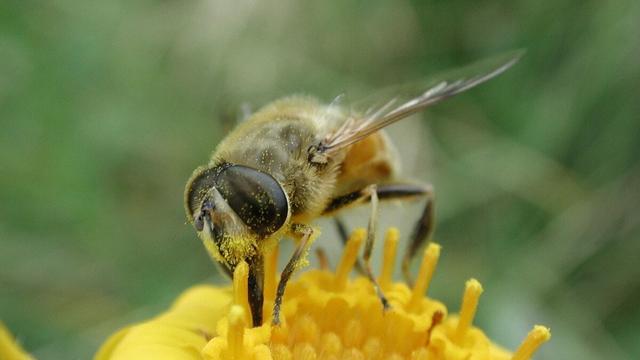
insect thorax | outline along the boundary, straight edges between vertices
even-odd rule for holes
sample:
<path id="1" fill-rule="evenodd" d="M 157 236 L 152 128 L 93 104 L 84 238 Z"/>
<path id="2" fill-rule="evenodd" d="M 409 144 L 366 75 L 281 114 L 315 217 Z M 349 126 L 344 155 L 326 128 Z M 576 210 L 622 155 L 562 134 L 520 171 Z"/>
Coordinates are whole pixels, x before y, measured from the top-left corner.
<path id="1" fill-rule="evenodd" d="M 229 135 L 214 154 L 212 161 L 225 161 L 252 167 L 269 174 L 282 184 L 289 198 L 293 215 L 307 214 L 312 216 L 321 212 L 335 181 L 335 165 L 316 167 L 308 161 L 308 148 L 317 143 L 322 134 L 315 121 L 310 115 L 314 111 L 308 111 L 309 104 L 302 103 L 298 109 L 289 108 L 287 112 L 278 111 L 272 107 L 259 112 Z"/>

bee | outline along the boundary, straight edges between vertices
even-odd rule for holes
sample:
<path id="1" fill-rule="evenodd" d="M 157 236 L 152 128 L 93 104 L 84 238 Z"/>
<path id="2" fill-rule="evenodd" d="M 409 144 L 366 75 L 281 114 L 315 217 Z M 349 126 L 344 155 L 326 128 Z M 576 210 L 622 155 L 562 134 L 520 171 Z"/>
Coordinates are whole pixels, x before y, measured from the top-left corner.
<path id="1" fill-rule="evenodd" d="M 279 324 L 279 311 L 286 284 L 314 238 L 313 221 L 319 217 L 336 215 L 343 209 L 357 204 L 370 203 L 371 211 L 365 247 L 362 257 L 364 271 L 374 285 L 384 306 L 389 307 L 386 299 L 377 285 L 369 265 L 375 234 L 377 205 L 379 200 L 425 198 L 425 207 L 416 224 L 403 258 L 402 269 L 406 278 L 410 280 L 410 262 L 431 236 L 434 220 L 433 189 L 431 185 L 400 182 L 394 146 L 383 128 L 441 101 L 474 87 L 506 71 L 521 58 L 522 50 L 498 56 L 454 71 L 450 71 L 413 85 L 387 89 L 379 95 L 346 106 L 333 103 L 328 105 L 308 96 L 291 96 L 273 102 L 248 117 L 217 146 L 208 164 L 197 168 L 186 184 L 184 199 L 186 215 L 209 253 L 231 275 L 239 262 L 246 261 L 249 265 L 249 299 L 254 327 L 262 325 L 263 289 L 263 259 L 265 250 L 285 236 L 296 240 L 296 248 L 282 273 L 278 284 L 272 318 L 273 325 Z"/>

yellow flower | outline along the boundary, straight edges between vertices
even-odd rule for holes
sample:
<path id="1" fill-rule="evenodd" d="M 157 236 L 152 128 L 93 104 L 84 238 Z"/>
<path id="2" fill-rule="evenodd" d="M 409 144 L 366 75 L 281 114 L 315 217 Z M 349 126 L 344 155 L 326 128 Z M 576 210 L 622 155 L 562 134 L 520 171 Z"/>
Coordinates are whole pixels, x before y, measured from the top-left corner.
<path id="1" fill-rule="evenodd" d="M 520 360 L 529 359 L 539 346 L 550 338 L 549 329 L 537 325 L 513 354 L 491 342 L 483 332 L 472 325 L 482 288 L 478 280 L 472 279 L 467 282 L 463 297 L 462 307 L 458 315 L 449 315 L 445 305 L 425 296 L 440 254 L 440 246 L 432 243 L 425 250 L 415 285 L 411 288 L 404 283 L 392 281 L 398 234 L 397 230 L 391 228 L 387 233 L 379 283 L 390 303 L 390 309 L 385 311 L 370 282 L 365 277 L 349 278 L 366 231 L 359 229 L 352 234 L 335 273 L 325 268 L 307 271 L 288 284 L 282 307 L 280 326 L 271 326 L 270 318 L 260 327 L 248 328 L 251 319 L 247 296 L 248 267 L 243 262 L 235 269 L 233 288 L 217 288 L 210 286 L 197 286 L 184 293 L 166 313 L 152 320 L 120 330 L 105 343 L 96 356 L 96 360 L 115 359 L 252 359 L 256 360 L 303 359 L 413 359 L 509 359 Z M 265 314 L 271 314 L 277 281 L 276 274 L 277 246 L 267 256 L 265 264 Z"/>
<path id="2" fill-rule="evenodd" d="M 29 360 L 33 358 L 26 352 L 20 346 L 15 340 L 6 327 L 0 321 L 0 359 L 13 360 Z"/>

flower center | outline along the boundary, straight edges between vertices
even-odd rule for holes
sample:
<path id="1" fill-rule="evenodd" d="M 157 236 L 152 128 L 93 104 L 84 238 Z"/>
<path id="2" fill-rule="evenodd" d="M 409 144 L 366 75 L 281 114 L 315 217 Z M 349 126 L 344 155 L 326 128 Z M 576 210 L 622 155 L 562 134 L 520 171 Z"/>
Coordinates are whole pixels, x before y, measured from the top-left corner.
<path id="1" fill-rule="evenodd" d="M 234 276 L 234 303 L 228 316 L 220 322 L 217 336 L 202 350 L 205 357 L 213 359 L 389 359 L 494 359 L 528 359 L 538 347 L 551 336 L 547 328 L 537 326 L 513 355 L 492 343 L 483 332 L 472 325 L 482 288 L 478 280 L 472 279 L 467 282 L 459 316 L 448 316 L 446 307 L 441 303 L 425 296 L 440 255 L 440 246 L 431 242 L 425 249 L 416 282 L 411 288 L 405 283 L 392 281 L 398 238 L 397 229 L 390 229 L 386 234 L 382 267 L 378 281 L 390 304 L 390 309 L 385 310 L 371 283 L 365 277 L 349 278 L 357 259 L 358 253 L 367 233 L 361 228 L 351 235 L 335 273 L 325 268 L 307 271 L 288 284 L 282 307 L 282 325 L 272 327 L 268 318 L 261 327 L 249 329 L 245 325 L 250 323 L 250 310 L 247 298 L 247 280 L 248 268 L 245 263 L 237 267 Z M 266 256 L 265 269 L 265 315 L 270 315 L 275 296 L 277 247 Z"/>

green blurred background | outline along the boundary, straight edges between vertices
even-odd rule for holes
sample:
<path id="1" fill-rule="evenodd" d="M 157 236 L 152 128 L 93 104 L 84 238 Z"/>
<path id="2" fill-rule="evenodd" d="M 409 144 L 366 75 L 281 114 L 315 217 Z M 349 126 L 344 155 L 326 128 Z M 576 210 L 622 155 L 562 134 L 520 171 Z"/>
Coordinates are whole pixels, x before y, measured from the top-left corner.
<path id="1" fill-rule="evenodd" d="M 400 140 L 406 175 L 433 183 L 437 191 L 438 230 L 435 237 L 445 249 L 429 294 L 446 302 L 455 312 L 466 279 L 474 275 L 486 286 L 476 322 L 496 341 L 513 350 L 535 322 L 551 326 L 554 338 L 539 354 L 540 359 L 620 359 L 640 357 L 640 100 L 640 2 L 632 0 L 606 1 L 344 1 L 338 2 L 252 1 L 153 1 L 3 0 L 0 7 L 0 315 L 25 346 L 41 359 L 82 359 L 90 357 L 106 336 L 121 326 L 161 311 L 186 287 L 204 281 L 221 281 L 183 215 L 182 198 L 184 182 L 234 123 L 242 102 L 258 107 L 284 94 L 311 93 L 326 101 L 347 90 L 365 91 L 420 78 L 434 72 L 513 48 L 527 48 L 527 55 L 504 76 L 389 129 Z M 389 206 L 382 212 L 385 224 L 397 224 L 406 236 L 417 205 Z M 336 249 L 334 232 L 323 222 L 325 247 Z M 355 210 L 348 218 L 352 226 L 363 225 L 365 212 Z"/>

